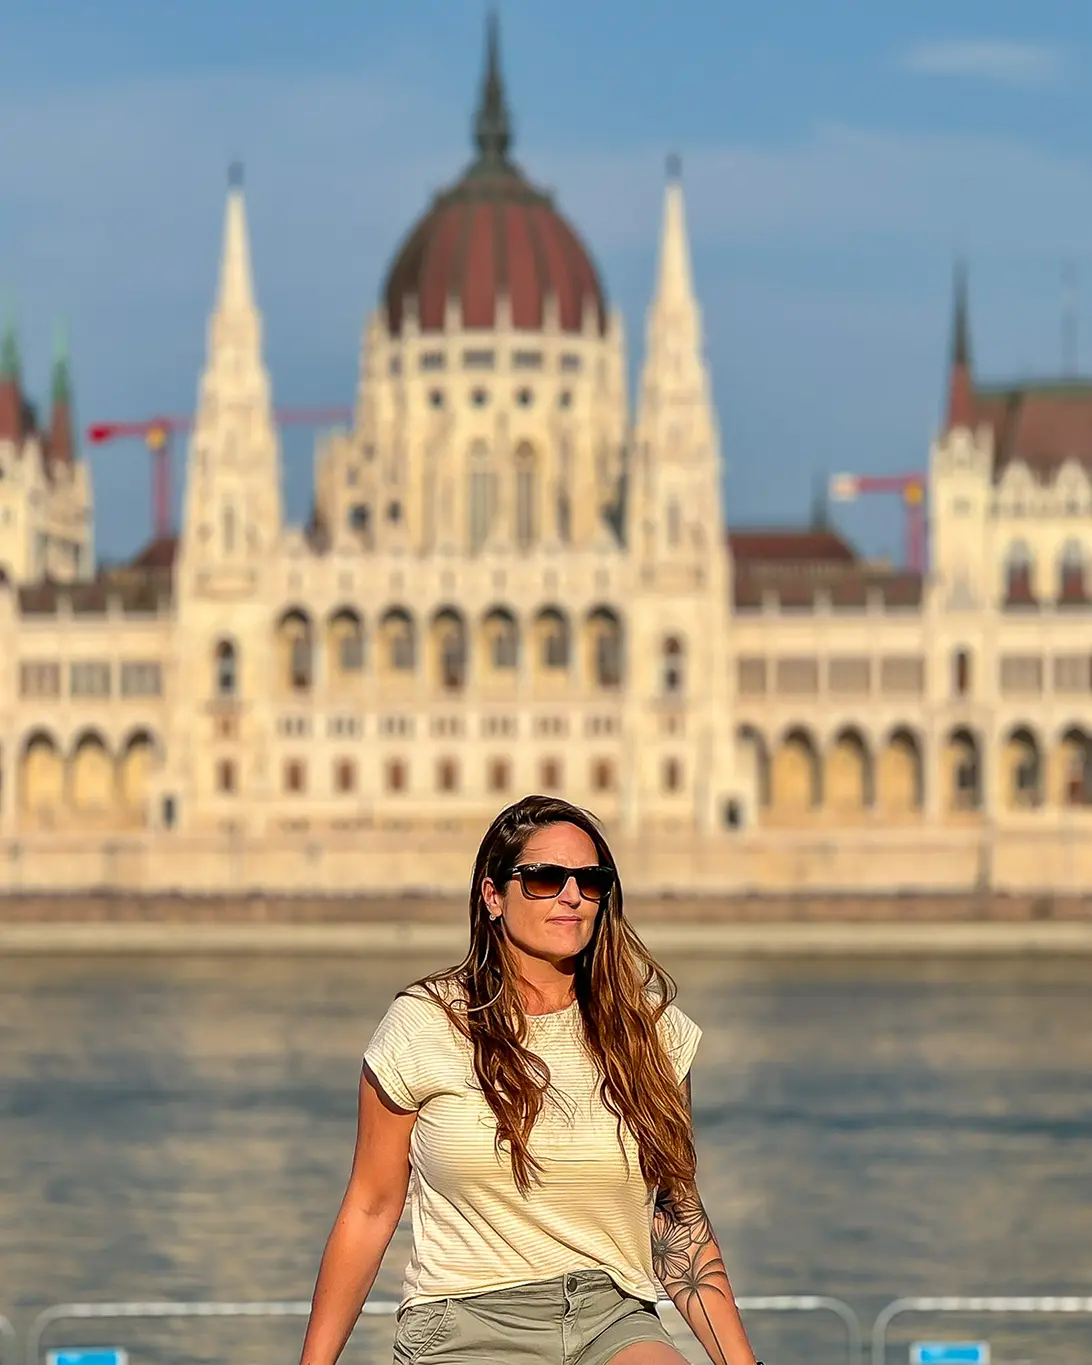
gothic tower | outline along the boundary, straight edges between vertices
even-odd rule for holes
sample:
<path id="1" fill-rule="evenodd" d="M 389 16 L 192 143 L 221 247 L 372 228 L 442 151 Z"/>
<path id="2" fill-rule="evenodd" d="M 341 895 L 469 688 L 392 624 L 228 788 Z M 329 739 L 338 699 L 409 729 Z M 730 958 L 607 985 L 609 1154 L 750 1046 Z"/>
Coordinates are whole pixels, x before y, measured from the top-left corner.
<path id="1" fill-rule="evenodd" d="M 730 573 L 722 510 L 719 434 L 703 350 L 701 314 L 694 289 L 678 158 L 670 159 L 665 194 L 656 285 L 647 320 L 645 360 L 640 384 L 627 508 L 628 535 L 635 571 L 634 637 L 630 657 L 635 660 L 636 712 L 632 719 L 640 759 L 633 790 L 644 815 L 706 828 L 736 819 L 725 638 Z"/>
<path id="2" fill-rule="evenodd" d="M 175 698 L 167 747 L 172 761 L 158 782 L 163 824 L 192 829 L 196 810 L 224 830 L 256 829 L 272 779 L 267 755 L 272 741 L 273 712 L 261 703 L 276 672 L 277 658 L 270 617 L 268 584 L 283 562 L 282 492 L 279 447 L 269 379 L 261 354 L 262 323 L 254 292 L 241 172 L 232 170 L 225 215 L 219 285 L 208 327 L 206 364 L 201 378 L 187 465 L 182 528 L 175 575 L 177 618 L 172 683 Z"/>
<path id="3" fill-rule="evenodd" d="M 180 561 L 181 576 L 188 590 L 220 597 L 247 595 L 255 590 L 260 568 L 268 562 L 282 530 L 280 453 L 271 400 L 271 386 L 262 356 L 262 324 L 254 293 L 241 169 L 233 167 L 226 207 L 219 286 L 208 329 L 206 365 L 199 385 L 197 408 L 187 463 Z"/>

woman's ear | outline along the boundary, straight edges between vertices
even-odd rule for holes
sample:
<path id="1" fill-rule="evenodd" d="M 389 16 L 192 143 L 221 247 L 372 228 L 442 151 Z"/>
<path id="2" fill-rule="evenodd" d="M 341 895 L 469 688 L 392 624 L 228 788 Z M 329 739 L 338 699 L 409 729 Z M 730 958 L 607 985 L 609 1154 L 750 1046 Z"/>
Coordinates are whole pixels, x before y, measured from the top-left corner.
<path id="1" fill-rule="evenodd" d="M 487 877 L 482 881 L 481 892 L 490 919 L 495 920 L 500 918 L 504 909 L 504 898 L 491 878 Z"/>

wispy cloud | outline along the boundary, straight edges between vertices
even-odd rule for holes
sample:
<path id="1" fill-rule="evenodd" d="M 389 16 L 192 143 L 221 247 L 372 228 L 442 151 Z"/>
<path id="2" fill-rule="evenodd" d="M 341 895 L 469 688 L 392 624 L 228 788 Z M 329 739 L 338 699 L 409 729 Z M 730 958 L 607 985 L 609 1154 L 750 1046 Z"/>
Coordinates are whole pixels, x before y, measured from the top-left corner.
<path id="1" fill-rule="evenodd" d="M 764 145 L 742 142 L 696 148 L 683 162 L 690 228 L 698 252 L 705 255 L 742 247 L 765 246 L 787 251 L 802 247 L 849 253 L 864 239 L 909 251 L 921 246 L 944 251 L 960 240 L 995 251 L 1086 255 L 1084 225 L 1092 214 L 1092 169 L 1080 161 L 1010 137 L 886 130 L 828 123 L 788 142 Z M 565 158 L 545 152 L 529 162 L 562 187 L 562 203 L 599 249 L 614 254 L 650 245 L 659 226 L 661 186 L 660 157 L 651 151 L 599 158 L 590 149 Z M 1028 193 L 1013 197 L 1012 184 L 1024 185 Z"/>
<path id="2" fill-rule="evenodd" d="M 1061 84 L 1070 73 L 1070 58 L 1061 48 L 1031 43 L 974 40 L 936 42 L 919 45 L 904 54 L 901 65 L 907 70 L 917 74 L 972 79 L 1018 88 L 1041 88 Z"/>
<path id="3" fill-rule="evenodd" d="M 26 130 L 4 150 L 0 194 L 0 295 L 15 285 L 32 388 L 44 388 L 54 318 L 69 319 L 81 419 L 133 417 L 192 404 L 216 270 L 224 168 L 235 154 L 246 158 L 255 265 L 277 398 L 292 405 L 349 401 L 354 390 L 360 332 L 396 243 L 434 190 L 456 174 L 469 152 L 466 108 L 420 74 L 419 61 L 338 76 L 284 78 L 236 72 L 67 92 L 0 90 L 0 123 Z M 922 372 L 930 384 L 933 354 L 905 355 L 904 332 L 935 345 L 931 316 L 920 324 L 859 284 L 844 288 L 862 242 L 877 244 L 889 256 L 944 262 L 955 241 L 1018 259 L 1087 255 L 1084 225 L 1092 218 L 1092 170 L 1083 162 L 1016 140 L 827 126 L 781 143 L 723 142 L 689 150 L 683 166 L 696 259 L 711 335 L 724 337 L 724 374 L 715 378 L 720 395 L 755 393 L 755 452 L 765 451 L 775 398 L 763 393 L 764 374 L 781 384 L 796 355 L 801 385 L 818 372 L 815 355 L 838 356 L 829 332 L 840 327 L 848 386 L 824 370 L 822 390 L 800 404 L 802 432 L 784 435 L 784 450 L 808 444 L 811 427 L 834 429 L 837 410 L 857 411 L 861 358 L 882 354 L 892 376 Z M 532 178 L 556 187 L 560 206 L 586 236 L 637 341 L 661 210 L 662 150 L 643 146 L 611 151 L 531 137 L 517 149 Z M 145 521 L 143 492 L 132 476 L 144 454 L 138 445 L 96 455 L 96 484 L 104 549 L 133 549 Z M 743 289 L 738 261 L 755 250 L 767 255 L 784 299 L 767 338 L 767 359 L 733 340 L 751 333 L 746 317 L 772 317 L 769 276 Z M 306 508 L 310 476 L 305 439 L 288 449 L 288 501 L 297 514 Z M 824 294 L 807 303 L 785 273 L 795 254 L 819 262 Z M 876 416 L 877 437 L 831 437 L 831 444 L 869 451 L 885 443 L 893 397 Z M 810 332 L 799 320 L 810 307 Z"/>

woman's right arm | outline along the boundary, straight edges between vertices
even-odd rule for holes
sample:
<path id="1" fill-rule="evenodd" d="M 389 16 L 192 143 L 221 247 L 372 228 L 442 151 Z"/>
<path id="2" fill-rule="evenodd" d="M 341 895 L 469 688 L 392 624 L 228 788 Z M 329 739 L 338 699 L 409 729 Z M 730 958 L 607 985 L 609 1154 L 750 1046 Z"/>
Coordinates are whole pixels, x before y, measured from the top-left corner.
<path id="1" fill-rule="evenodd" d="M 311 1312 L 302 1349 L 301 1365 L 335 1365 L 356 1323 L 403 1211 L 410 1176 L 409 1143 L 417 1112 L 400 1109 L 391 1102 L 366 1064 L 360 1081 L 357 1140 L 348 1185 L 324 1251 L 313 1296 Z"/>

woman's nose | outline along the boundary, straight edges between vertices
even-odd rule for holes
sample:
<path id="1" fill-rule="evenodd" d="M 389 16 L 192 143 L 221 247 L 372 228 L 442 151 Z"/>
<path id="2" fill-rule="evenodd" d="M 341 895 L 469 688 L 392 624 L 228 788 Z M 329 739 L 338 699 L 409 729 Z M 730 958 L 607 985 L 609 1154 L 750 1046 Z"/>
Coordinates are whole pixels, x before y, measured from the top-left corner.
<path id="1" fill-rule="evenodd" d="M 570 875 L 559 894 L 558 899 L 571 906 L 578 906 L 582 898 L 575 876 Z"/>

